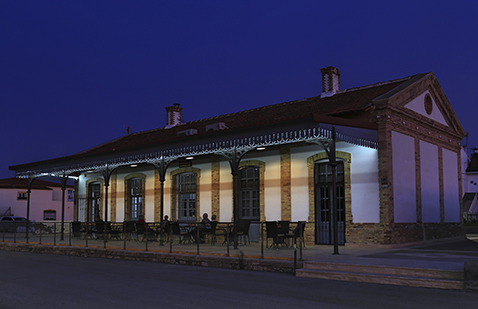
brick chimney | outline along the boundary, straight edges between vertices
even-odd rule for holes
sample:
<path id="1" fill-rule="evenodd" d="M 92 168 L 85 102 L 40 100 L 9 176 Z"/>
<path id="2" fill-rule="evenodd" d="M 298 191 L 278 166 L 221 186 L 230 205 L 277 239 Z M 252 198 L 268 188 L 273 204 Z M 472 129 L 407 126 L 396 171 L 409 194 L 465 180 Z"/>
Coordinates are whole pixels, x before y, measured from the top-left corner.
<path id="1" fill-rule="evenodd" d="M 334 67 L 330 66 L 329 67 L 320 69 L 322 73 L 322 83 L 323 91 L 321 95 L 321 97 L 327 97 L 332 96 L 336 93 L 340 91 L 340 70 Z"/>
<path id="2" fill-rule="evenodd" d="M 177 103 L 172 106 L 170 106 L 166 107 L 167 115 L 167 124 L 165 127 L 166 129 L 171 128 L 180 124 L 181 124 L 181 118 L 182 108 L 179 106 L 181 105 Z"/>

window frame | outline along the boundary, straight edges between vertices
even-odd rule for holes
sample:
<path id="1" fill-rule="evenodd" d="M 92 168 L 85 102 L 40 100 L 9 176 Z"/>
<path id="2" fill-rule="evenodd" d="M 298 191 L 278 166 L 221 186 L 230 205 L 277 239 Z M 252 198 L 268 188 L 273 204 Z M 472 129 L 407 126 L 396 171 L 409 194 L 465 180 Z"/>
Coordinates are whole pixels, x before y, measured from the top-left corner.
<path id="1" fill-rule="evenodd" d="M 198 215 L 198 173 L 191 171 L 186 171 L 175 175 L 175 179 L 177 200 L 177 215 L 178 221 L 197 221 Z"/>

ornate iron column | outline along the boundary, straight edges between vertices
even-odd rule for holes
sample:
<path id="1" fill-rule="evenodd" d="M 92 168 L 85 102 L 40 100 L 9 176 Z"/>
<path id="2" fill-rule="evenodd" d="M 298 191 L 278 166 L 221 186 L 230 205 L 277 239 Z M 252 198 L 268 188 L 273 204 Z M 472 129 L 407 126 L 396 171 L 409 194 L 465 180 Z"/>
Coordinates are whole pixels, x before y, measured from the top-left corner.
<path id="1" fill-rule="evenodd" d="M 64 223 L 65 203 L 65 196 L 66 184 L 68 180 L 69 175 L 64 172 L 59 176 L 61 182 L 62 198 L 62 205 L 61 224 L 61 240 L 64 240 Z"/>
<path id="2" fill-rule="evenodd" d="M 105 192 L 105 196 L 104 217 L 105 215 L 104 221 L 107 222 L 108 220 L 108 191 L 110 179 L 113 172 L 118 166 L 119 165 L 107 165 L 103 168 L 99 169 L 99 171 L 102 175 L 104 180 Z"/>
<path id="3" fill-rule="evenodd" d="M 164 184 L 166 175 L 166 171 L 169 165 L 175 159 L 171 158 L 167 158 L 165 159 L 162 155 L 159 160 L 151 162 L 150 163 L 158 170 L 160 183 L 160 227 L 160 245 L 163 245 L 163 232 L 164 228 L 163 224 L 164 220 Z"/>
<path id="4" fill-rule="evenodd" d="M 239 208 L 237 204 L 238 204 L 238 198 L 237 177 L 239 169 L 239 165 L 242 158 L 247 152 L 257 147 L 245 146 L 239 146 L 228 150 L 224 150 L 216 153 L 217 155 L 221 155 L 227 159 L 230 165 L 231 169 L 231 173 L 233 177 L 233 217 L 234 223 L 233 221 L 234 231 L 234 249 L 238 249 L 237 225 L 238 217 L 238 212 Z"/>
<path id="5" fill-rule="evenodd" d="M 109 165 L 111 166 L 106 165 L 105 167 L 100 169 L 99 171 L 102 175 L 104 179 L 105 192 L 105 196 L 104 217 L 104 233 L 103 237 L 104 241 L 104 247 L 106 248 L 107 237 L 106 236 L 108 217 L 108 191 L 110 179 L 111 175 L 113 172 L 119 165 Z"/>
<path id="6" fill-rule="evenodd" d="M 27 215 L 26 230 L 26 243 L 30 242 L 29 241 L 29 231 L 30 219 L 29 221 L 30 215 L 30 198 L 32 182 L 38 177 L 30 176 L 28 177 L 27 190 L 27 212 L 26 217 Z"/>

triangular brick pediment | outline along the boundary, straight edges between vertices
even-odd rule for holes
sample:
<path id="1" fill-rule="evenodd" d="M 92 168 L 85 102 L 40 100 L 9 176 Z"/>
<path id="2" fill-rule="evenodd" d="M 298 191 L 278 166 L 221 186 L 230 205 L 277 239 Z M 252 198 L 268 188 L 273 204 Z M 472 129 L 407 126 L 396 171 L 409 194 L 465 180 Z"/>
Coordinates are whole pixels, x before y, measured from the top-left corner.
<path id="1" fill-rule="evenodd" d="M 466 134 L 443 90 L 433 73 L 425 73 L 416 75 L 409 80 L 398 87 L 374 100 L 379 104 L 382 102 L 389 106 L 402 111 L 409 116 L 413 117 L 424 124 L 430 125 L 433 127 L 435 123 L 438 127 L 445 126 L 444 130 L 460 139 Z"/>
<path id="2" fill-rule="evenodd" d="M 448 124 L 444 116 L 438 107 L 436 102 L 433 97 L 428 90 L 427 90 L 415 98 L 407 104 L 404 107 L 409 109 L 426 117 L 442 124 L 448 126 Z"/>

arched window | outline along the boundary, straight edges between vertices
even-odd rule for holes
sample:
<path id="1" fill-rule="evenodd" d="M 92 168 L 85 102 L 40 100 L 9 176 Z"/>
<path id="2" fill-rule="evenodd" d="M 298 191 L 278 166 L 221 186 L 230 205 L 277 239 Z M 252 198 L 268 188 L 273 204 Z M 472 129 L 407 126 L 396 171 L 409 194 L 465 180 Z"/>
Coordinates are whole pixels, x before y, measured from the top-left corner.
<path id="1" fill-rule="evenodd" d="M 176 175 L 177 192 L 178 196 L 177 198 L 178 204 L 178 220 L 191 221 L 195 221 L 197 213 L 197 174 L 192 172 L 184 172 Z"/>
<path id="2" fill-rule="evenodd" d="M 130 209 L 129 216 L 130 220 L 138 220 L 141 215 L 143 215 L 143 179 L 139 178 L 133 178 L 128 180 L 128 185 L 129 201 Z"/>
<path id="3" fill-rule="evenodd" d="M 239 219 L 248 220 L 260 220 L 260 191 L 259 166 L 247 166 L 240 169 L 239 174 Z"/>

